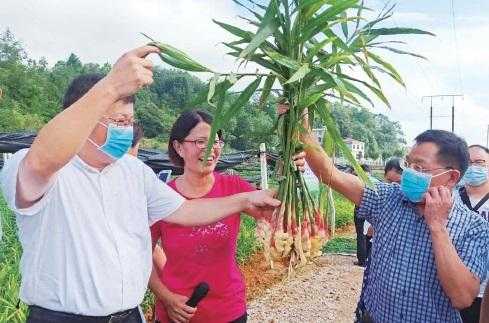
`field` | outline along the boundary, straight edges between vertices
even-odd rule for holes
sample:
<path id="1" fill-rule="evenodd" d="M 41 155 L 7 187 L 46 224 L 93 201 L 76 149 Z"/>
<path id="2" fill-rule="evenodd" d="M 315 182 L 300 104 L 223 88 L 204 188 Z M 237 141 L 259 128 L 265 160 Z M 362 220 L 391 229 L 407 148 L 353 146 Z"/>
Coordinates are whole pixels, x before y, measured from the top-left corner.
<path id="1" fill-rule="evenodd" d="M 20 283 L 19 264 L 21 253 L 21 248 L 17 238 L 15 219 L 12 213 L 7 207 L 5 201 L 0 196 L 0 216 L 3 232 L 0 249 L 0 322 L 25 322 L 27 310 L 27 306 L 18 300 L 18 294 Z M 249 261 L 257 261 L 262 256 L 257 254 L 260 248 L 255 236 L 255 223 L 253 219 L 247 216 L 243 216 L 238 241 L 237 261 L 244 270 L 248 271 L 245 276 L 258 281 L 249 283 L 246 285 L 256 285 L 257 290 L 262 289 L 279 280 L 275 277 L 268 280 L 258 280 L 262 274 L 259 270 L 266 270 L 255 265 Z M 337 206 L 337 213 L 336 220 L 337 228 L 350 226 L 353 222 L 353 206 L 340 195 L 335 195 L 335 202 Z M 355 240 L 347 237 L 340 237 L 333 239 L 322 249 L 326 252 L 341 253 L 351 253 L 355 252 Z M 145 311 L 152 306 L 153 299 L 149 292 L 143 304 Z"/>

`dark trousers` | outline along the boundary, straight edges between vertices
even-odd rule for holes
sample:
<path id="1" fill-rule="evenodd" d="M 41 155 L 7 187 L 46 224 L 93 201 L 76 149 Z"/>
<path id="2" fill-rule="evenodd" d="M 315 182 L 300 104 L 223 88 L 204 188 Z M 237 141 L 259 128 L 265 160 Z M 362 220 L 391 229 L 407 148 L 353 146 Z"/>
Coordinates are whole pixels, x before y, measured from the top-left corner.
<path id="1" fill-rule="evenodd" d="M 359 265 L 365 265 L 367 256 L 366 243 L 366 239 L 364 234 L 363 233 L 363 228 L 365 220 L 366 219 L 360 218 L 355 215 L 354 218 L 355 227 L 357 239 L 357 258 Z"/>
<path id="2" fill-rule="evenodd" d="M 365 234 L 366 248 L 366 258 L 369 259 L 370 259 L 372 246 L 372 237 L 370 236 L 366 236 Z"/>
<path id="3" fill-rule="evenodd" d="M 29 306 L 29 315 L 26 322 L 29 323 L 142 323 L 142 321 L 138 308 L 133 309 L 117 313 L 107 316 L 85 316 L 55 311 L 35 306 Z"/>
<path id="4" fill-rule="evenodd" d="M 480 312 L 481 308 L 481 304 L 482 298 L 478 297 L 474 300 L 474 301 L 471 306 L 460 311 L 461 316 L 463 323 L 479 323 Z"/>
<path id="5" fill-rule="evenodd" d="M 247 321 L 247 312 L 245 312 L 242 316 L 230 322 L 231 323 L 246 323 Z M 156 323 L 160 323 L 160 321 L 156 320 Z"/>
<path id="6" fill-rule="evenodd" d="M 230 322 L 231 323 L 246 323 L 247 321 L 247 313 L 245 312 L 242 316 Z"/>

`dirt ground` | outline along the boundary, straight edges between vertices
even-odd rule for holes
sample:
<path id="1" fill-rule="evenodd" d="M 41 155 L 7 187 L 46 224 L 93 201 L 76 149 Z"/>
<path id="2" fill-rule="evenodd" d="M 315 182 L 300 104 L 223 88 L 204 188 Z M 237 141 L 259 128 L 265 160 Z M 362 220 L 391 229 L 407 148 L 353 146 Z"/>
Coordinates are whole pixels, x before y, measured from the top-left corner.
<path id="1" fill-rule="evenodd" d="M 311 264 L 297 271 L 294 277 L 283 280 L 285 268 L 282 269 L 282 273 L 278 270 L 273 271 L 265 270 L 266 266 L 259 261 L 259 256 L 255 257 L 254 262 L 250 262 L 250 271 L 248 265 L 243 268 L 243 272 L 247 281 L 249 322 L 353 322 L 353 315 L 360 292 L 363 273 L 363 268 L 352 265 L 355 257 L 340 255 L 327 255 L 320 258 L 316 264 Z"/>

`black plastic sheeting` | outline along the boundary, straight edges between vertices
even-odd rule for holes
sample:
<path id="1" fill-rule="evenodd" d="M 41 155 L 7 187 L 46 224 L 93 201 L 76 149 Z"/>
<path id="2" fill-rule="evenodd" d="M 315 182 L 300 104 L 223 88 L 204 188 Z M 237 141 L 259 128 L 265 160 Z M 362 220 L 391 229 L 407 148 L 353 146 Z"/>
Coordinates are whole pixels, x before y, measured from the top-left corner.
<path id="1" fill-rule="evenodd" d="M 167 153 L 156 150 L 139 149 L 138 158 L 150 167 L 152 168 L 155 173 L 159 173 L 162 170 L 171 170 L 173 175 L 182 175 L 183 169 L 172 164 Z M 0 153 L 14 153 L 20 149 L 29 148 L 33 141 L 37 133 L 27 132 L 22 132 L 20 133 L 0 133 Z M 243 151 L 241 152 L 226 154 L 222 155 L 217 165 L 217 170 L 220 171 L 232 168 L 244 162 L 251 160 L 259 155 L 259 151 Z M 277 156 L 272 154 L 268 156 L 269 162 L 274 162 L 277 158 Z M 0 168 L 2 167 L 3 161 L 0 157 Z"/>

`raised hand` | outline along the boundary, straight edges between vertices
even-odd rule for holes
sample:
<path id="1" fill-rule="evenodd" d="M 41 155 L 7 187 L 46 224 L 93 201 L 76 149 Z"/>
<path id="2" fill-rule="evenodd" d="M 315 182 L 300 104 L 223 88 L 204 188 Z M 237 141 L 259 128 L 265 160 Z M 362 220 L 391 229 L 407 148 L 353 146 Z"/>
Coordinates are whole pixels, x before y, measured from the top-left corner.
<path id="1" fill-rule="evenodd" d="M 132 50 L 126 53 L 119 58 L 108 75 L 104 78 L 103 82 L 111 88 L 116 96 L 117 99 L 122 99 L 134 94 L 143 87 L 153 83 L 153 72 L 152 74 L 153 63 L 145 57 L 151 53 L 159 53 L 159 48 L 152 46 L 144 46 Z"/>

